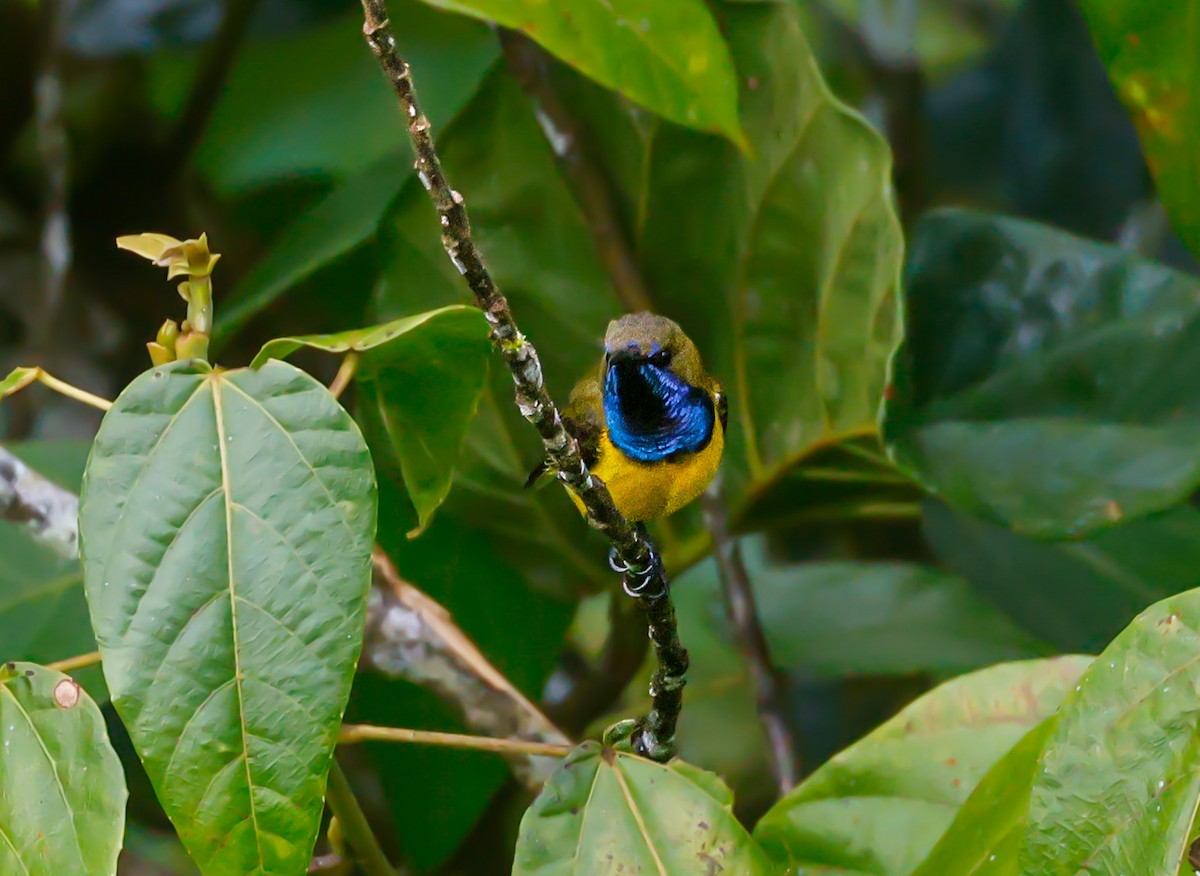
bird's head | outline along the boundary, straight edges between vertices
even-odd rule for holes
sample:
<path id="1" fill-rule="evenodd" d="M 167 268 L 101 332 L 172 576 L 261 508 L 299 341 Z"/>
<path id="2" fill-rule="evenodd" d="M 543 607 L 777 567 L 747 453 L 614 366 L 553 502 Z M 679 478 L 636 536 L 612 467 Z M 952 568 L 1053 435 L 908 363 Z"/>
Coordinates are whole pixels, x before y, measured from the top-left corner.
<path id="1" fill-rule="evenodd" d="M 605 336 L 605 370 L 615 367 L 639 368 L 646 365 L 671 372 L 690 385 L 700 385 L 705 374 L 697 349 L 677 323 L 665 317 L 645 312 L 626 315 L 610 323 Z"/>

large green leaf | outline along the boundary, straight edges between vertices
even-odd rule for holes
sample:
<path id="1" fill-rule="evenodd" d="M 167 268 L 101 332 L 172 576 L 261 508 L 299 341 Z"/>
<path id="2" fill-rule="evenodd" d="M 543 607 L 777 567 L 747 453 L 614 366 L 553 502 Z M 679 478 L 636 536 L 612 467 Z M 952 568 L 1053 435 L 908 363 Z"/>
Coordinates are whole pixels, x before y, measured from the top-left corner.
<path id="1" fill-rule="evenodd" d="M 1056 727 L 1045 747 L 1033 787 L 1020 871 L 1028 876 L 1056 876 L 1081 873 L 1138 874 L 1142 876 L 1175 876 L 1186 853 L 1200 796 L 1200 732 L 1197 725 L 1196 689 L 1200 684 L 1200 589 L 1167 598 L 1146 610 L 1103 651 L 1063 704 Z"/>
<path id="2" fill-rule="evenodd" d="M 1088 658 L 1068 657 L 997 665 L 947 682 L 913 703 L 881 727 L 829 761 L 774 806 L 756 826 L 755 836 L 774 860 L 792 866 L 797 874 L 818 873 L 840 876 L 906 876 L 922 861 L 955 817 L 956 812 L 993 763 L 1034 726 L 1051 714 L 1088 664 Z"/>
<path id="3" fill-rule="evenodd" d="M 1172 505 L 1200 484 L 1200 394 L 1192 377 L 1200 361 L 1200 285 L 1195 280 L 1112 247 L 1088 242 L 1034 223 L 960 211 L 942 211 L 924 218 L 914 235 L 908 272 L 908 342 L 898 370 L 896 399 L 888 414 L 888 432 L 897 458 L 949 504 L 1040 537 L 1075 536 Z"/>
<path id="4" fill-rule="evenodd" d="M 929 501 L 924 505 L 924 533 L 940 559 L 1027 630 L 1063 651 L 1095 653 L 1113 639 L 1138 613 L 1156 601 L 1200 584 L 1200 512 L 1187 504 L 1101 531 L 1081 540 L 1042 541 L 1014 533 L 1002 527 L 958 513 L 939 502 Z"/>
<path id="5" fill-rule="evenodd" d="M 123 837 L 127 794 L 122 766 L 107 737 L 104 719 L 94 701 L 69 677 L 33 664 L 9 662 L 0 669 L 0 872 L 17 876 L 114 876 Z"/>
<path id="6" fill-rule="evenodd" d="M 798 24 L 798 10 L 791 4 L 749 4 L 726 9 L 725 24 L 743 90 L 743 125 L 756 152 L 752 159 L 738 156 L 732 146 L 663 125 L 653 143 L 638 250 L 657 307 L 677 318 L 699 344 L 709 364 L 726 385 L 730 401 L 730 431 L 726 465 L 736 525 L 760 495 L 814 451 L 855 436 L 875 436 L 890 359 L 900 339 L 899 278 L 903 241 L 892 201 L 890 151 L 881 137 L 859 116 L 831 96 Z"/>
<path id="7" fill-rule="evenodd" d="M 914 872 L 912 876 L 1020 876 L 1018 856 L 1029 806 L 1031 788 L 1038 771 L 1040 755 L 1057 719 L 1052 715 L 1032 729 L 989 770 L 959 810 L 953 822 L 928 856 Z"/>
<path id="8" fill-rule="evenodd" d="M 486 319 L 479 309 L 464 305 L 452 305 L 371 327 L 332 334 L 279 338 L 266 343 L 250 364 L 255 368 L 271 358 L 284 358 L 303 346 L 334 353 L 363 353 L 360 375 L 366 394 L 365 404 L 370 405 L 387 436 L 383 445 L 395 455 L 408 493 L 422 528 L 449 492 L 453 471 L 466 431 L 476 411 L 488 369 L 491 350 Z"/>
<path id="9" fill-rule="evenodd" d="M 83 587 L 83 575 L 78 561 L 66 559 L 33 540 L 16 526 L 0 523 L 0 625 L 0 640 L 7 658 L 48 663 L 96 650 Z M 36 471 L 61 487 L 74 492 L 78 490 L 90 444 L 78 441 L 5 443 L 7 449 Z M 97 700 L 107 699 L 107 695 L 99 669 L 88 667 L 75 676 Z"/>
<path id="10" fill-rule="evenodd" d="M 691 127 L 723 133 L 736 142 L 744 142 L 738 121 L 736 81 L 728 50 L 704 0 L 559 0 L 553 4 L 535 0 L 427 0 L 431 5 L 471 15 L 522 31 L 550 51 L 589 76 L 668 119 Z"/>
<path id="11" fill-rule="evenodd" d="M 664 765 L 587 742 L 577 748 L 551 777 L 522 820 L 513 870 L 514 876 L 585 876 L 625 872 L 655 875 L 733 872 L 742 876 L 766 876 L 777 872 L 732 813 L 732 795 L 718 777 L 677 760 Z"/>
<path id="12" fill-rule="evenodd" d="M 319 383 L 288 364 L 270 361 L 259 370 L 218 371 L 183 362 L 144 372 L 121 394 L 101 425 L 85 475 L 81 503 L 81 534 L 87 596 L 111 694 L 164 807 L 189 851 L 205 874 L 300 874 L 306 872 L 321 816 L 325 779 L 361 644 L 375 517 L 374 477 L 369 454 L 355 425 Z"/>
<path id="13" fill-rule="evenodd" d="M 1139 131 L 1148 164 L 1156 180 L 1158 193 L 1172 220 L 1175 229 L 1196 255 L 1200 255 L 1200 158 L 1195 145 L 1200 139 L 1200 68 L 1196 63 L 1195 48 L 1200 42 L 1200 15 L 1194 2 L 1145 3 L 1134 0 L 1083 0 L 1081 7 L 1116 90 L 1132 114 Z"/>

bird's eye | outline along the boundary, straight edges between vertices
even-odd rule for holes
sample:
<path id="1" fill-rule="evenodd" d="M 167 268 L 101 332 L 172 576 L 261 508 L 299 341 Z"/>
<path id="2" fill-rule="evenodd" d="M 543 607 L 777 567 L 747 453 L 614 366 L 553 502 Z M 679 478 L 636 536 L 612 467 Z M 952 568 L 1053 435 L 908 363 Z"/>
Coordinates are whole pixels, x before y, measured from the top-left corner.
<path id="1" fill-rule="evenodd" d="M 669 365 L 671 360 L 671 354 L 668 350 L 662 349 L 650 356 L 648 360 L 650 363 L 660 367 L 665 367 Z"/>

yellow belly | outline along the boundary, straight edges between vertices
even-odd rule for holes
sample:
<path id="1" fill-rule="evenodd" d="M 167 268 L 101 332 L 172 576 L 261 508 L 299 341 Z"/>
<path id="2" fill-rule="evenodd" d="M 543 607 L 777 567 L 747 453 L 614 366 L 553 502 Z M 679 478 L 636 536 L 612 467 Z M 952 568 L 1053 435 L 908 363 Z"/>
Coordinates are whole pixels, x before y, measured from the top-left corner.
<path id="1" fill-rule="evenodd" d="M 630 459 L 612 444 L 606 431 L 602 432 L 598 446 L 597 462 L 590 470 L 604 481 L 618 509 L 629 520 L 637 522 L 668 516 L 697 498 L 705 489 L 715 476 L 723 451 L 723 430 L 719 421 L 714 424 L 712 440 L 704 450 L 675 462 L 646 463 Z M 582 503 L 572 492 L 571 497 L 581 513 L 585 513 Z"/>

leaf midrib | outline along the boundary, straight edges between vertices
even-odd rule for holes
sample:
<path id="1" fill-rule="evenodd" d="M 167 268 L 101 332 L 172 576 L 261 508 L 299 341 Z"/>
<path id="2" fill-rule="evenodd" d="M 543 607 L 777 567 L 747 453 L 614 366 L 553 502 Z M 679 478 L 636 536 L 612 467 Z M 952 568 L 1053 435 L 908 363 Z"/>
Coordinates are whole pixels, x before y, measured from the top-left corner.
<path id="1" fill-rule="evenodd" d="M 263 870 L 265 859 L 261 843 L 262 839 L 254 793 L 255 785 L 250 768 L 249 742 L 247 733 L 237 606 L 237 597 L 234 575 L 233 511 L 234 502 L 231 493 L 231 480 L 221 392 L 222 382 L 220 374 L 213 372 L 208 379 L 211 383 L 220 462 L 226 535 L 228 587 L 229 591 L 234 665 L 234 680 L 238 706 L 239 729 L 242 741 L 243 760 L 247 781 L 247 798 L 254 831 L 258 865 Z"/>

